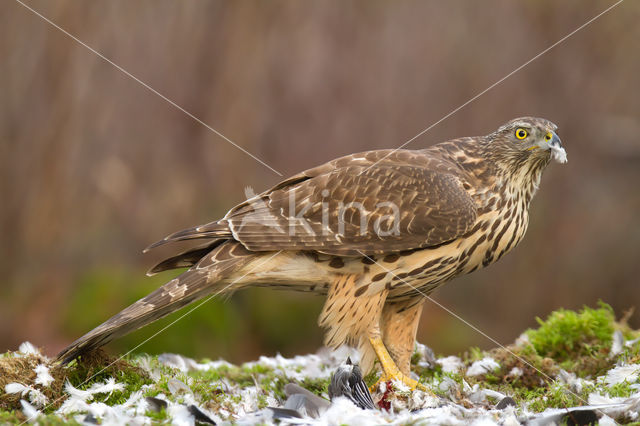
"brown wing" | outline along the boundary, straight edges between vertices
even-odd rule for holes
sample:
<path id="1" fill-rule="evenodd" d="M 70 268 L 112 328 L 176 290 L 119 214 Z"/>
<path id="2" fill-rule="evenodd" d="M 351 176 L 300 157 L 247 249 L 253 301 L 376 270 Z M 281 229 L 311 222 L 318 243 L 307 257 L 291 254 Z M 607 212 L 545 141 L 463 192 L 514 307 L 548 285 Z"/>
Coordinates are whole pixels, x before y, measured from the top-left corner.
<path id="1" fill-rule="evenodd" d="M 374 151 L 341 158 L 295 176 L 234 208 L 220 221 L 178 232 L 160 242 L 197 238 L 234 238 L 251 251 L 290 250 L 311 250 L 334 255 L 359 256 L 363 254 L 380 254 L 438 245 L 464 234 L 471 228 L 476 218 L 475 204 L 463 187 L 463 179 L 454 165 L 428 153 L 416 151 L 398 151 L 384 158 L 391 151 Z M 376 164 L 381 157 L 385 159 Z"/>

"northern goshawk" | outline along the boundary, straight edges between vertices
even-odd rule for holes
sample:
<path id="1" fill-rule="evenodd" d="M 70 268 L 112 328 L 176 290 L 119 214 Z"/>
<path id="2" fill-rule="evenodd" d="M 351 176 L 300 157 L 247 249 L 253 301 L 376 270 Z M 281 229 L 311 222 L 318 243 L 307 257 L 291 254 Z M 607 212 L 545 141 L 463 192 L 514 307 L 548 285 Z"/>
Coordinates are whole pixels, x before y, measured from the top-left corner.
<path id="1" fill-rule="evenodd" d="M 205 243 L 166 260 L 152 268 L 150 274 L 179 267 L 189 269 L 77 340 L 59 354 L 58 359 L 65 362 L 158 319 L 204 296 L 258 286 L 306 291 L 326 295 L 327 299 L 319 318 L 319 325 L 326 329 L 325 343 L 332 348 L 347 343 L 357 347 L 361 355 L 360 365 L 366 374 L 377 357 L 383 369 L 383 380 L 397 379 L 414 388 L 419 385 L 409 377 L 410 361 L 425 296 L 449 280 L 495 262 L 519 243 L 527 229 L 529 204 L 537 189 L 543 172 L 551 159 L 566 163 L 566 154 L 556 133 L 556 125 L 544 119 L 527 117 L 511 120 L 487 136 L 458 138 L 420 150 L 377 150 L 345 156 L 298 174 L 232 208 L 223 219 L 172 234 L 150 247 L 181 240 L 196 240 Z"/>

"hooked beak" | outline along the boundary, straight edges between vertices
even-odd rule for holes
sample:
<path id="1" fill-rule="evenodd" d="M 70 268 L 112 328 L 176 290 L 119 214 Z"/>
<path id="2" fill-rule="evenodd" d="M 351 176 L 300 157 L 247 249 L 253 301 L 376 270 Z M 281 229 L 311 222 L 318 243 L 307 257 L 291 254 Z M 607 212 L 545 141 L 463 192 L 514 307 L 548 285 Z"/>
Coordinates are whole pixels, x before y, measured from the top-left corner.
<path id="1" fill-rule="evenodd" d="M 568 161 L 566 152 L 562 145 L 560 138 L 553 132 L 549 132 L 547 136 L 551 136 L 550 138 L 546 138 L 539 143 L 538 147 L 544 150 L 551 150 L 551 158 L 560 163 L 565 163 Z"/>

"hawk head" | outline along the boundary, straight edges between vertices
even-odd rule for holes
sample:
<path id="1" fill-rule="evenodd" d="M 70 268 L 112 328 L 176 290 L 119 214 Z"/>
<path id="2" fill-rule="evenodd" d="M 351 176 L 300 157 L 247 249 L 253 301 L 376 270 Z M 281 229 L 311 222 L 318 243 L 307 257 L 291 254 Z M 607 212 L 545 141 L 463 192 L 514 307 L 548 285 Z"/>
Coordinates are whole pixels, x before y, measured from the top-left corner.
<path id="1" fill-rule="evenodd" d="M 496 160 L 511 169 L 520 169 L 524 166 L 528 170 L 543 168 L 552 158 L 560 163 L 567 163 L 567 155 L 556 132 L 557 127 L 554 123 L 541 118 L 524 117 L 511 120 L 503 125 L 487 137 L 492 155 Z"/>

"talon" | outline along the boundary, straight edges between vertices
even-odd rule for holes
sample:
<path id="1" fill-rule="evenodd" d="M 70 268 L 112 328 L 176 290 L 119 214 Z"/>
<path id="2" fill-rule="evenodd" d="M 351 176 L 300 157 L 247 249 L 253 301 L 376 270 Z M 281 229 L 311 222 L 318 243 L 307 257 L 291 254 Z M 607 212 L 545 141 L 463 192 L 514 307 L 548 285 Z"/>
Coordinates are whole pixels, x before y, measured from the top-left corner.
<path id="1" fill-rule="evenodd" d="M 381 383 L 386 382 L 393 384 L 394 381 L 398 381 L 409 387 L 412 391 L 415 390 L 419 390 L 429 394 L 434 397 L 438 396 L 427 387 L 423 384 L 409 377 L 398 371 L 398 374 L 391 376 L 384 374 L 381 377 L 376 383 L 369 388 L 371 393 L 376 393 Z"/>
<path id="2" fill-rule="evenodd" d="M 370 338 L 370 341 L 375 351 L 383 369 L 383 373 L 381 377 L 370 389 L 371 392 L 375 392 L 381 382 L 388 382 L 399 381 L 413 390 L 417 389 L 426 392 L 432 396 L 437 397 L 434 393 L 424 385 L 409 377 L 400 371 L 386 349 L 381 339 L 379 338 Z"/>

